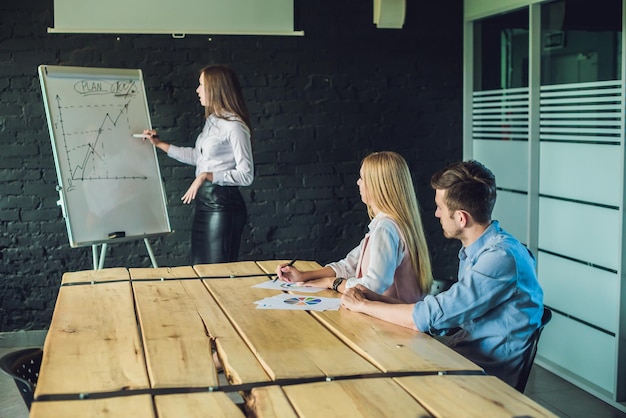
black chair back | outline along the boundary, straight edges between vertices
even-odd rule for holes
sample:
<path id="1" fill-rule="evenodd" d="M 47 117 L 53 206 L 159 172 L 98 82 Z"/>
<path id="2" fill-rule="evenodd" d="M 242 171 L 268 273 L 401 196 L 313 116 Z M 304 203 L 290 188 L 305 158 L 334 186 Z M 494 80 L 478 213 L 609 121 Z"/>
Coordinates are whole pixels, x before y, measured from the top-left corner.
<path id="1" fill-rule="evenodd" d="M 515 387 L 519 392 L 523 393 L 525 389 L 534 361 L 536 355 L 539 339 L 544 328 L 550 321 L 552 317 L 552 311 L 548 308 L 544 306 L 544 310 L 541 321 L 541 325 L 536 329 L 531 338 L 531 344 L 525 353 L 517 383 Z"/>
<path id="2" fill-rule="evenodd" d="M 0 359 L 0 370 L 12 377 L 21 394 L 24 401 L 29 410 L 33 400 L 34 392 L 37 382 L 42 359 L 43 352 L 41 348 L 29 348 L 8 353 Z"/>

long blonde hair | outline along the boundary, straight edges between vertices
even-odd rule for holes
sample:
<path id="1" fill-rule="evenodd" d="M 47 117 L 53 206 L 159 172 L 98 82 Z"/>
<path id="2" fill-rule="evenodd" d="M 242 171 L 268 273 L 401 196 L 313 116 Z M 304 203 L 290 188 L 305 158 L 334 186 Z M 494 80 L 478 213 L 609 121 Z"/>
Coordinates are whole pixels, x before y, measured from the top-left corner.
<path id="1" fill-rule="evenodd" d="M 206 117 L 213 115 L 223 119 L 232 119 L 233 114 L 245 124 L 252 133 L 252 130 L 248 110 L 244 99 L 239 81 L 235 73 L 231 68 L 224 65 L 210 65 L 201 69 L 200 73 L 203 78 L 206 101 L 205 112 Z"/>
<path id="2" fill-rule="evenodd" d="M 373 205 L 396 221 L 407 246 L 413 268 L 419 283 L 419 287 L 424 294 L 429 292 L 433 281 L 431 263 L 419 208 L 408 165 L 402 156 L 394 152 L 388 151 L 371 153 L 362 160 L 363 181 L 370 200 Z M 373 209 L 368 204 L 368 213 L 371 220 L 374 216 Z"/>

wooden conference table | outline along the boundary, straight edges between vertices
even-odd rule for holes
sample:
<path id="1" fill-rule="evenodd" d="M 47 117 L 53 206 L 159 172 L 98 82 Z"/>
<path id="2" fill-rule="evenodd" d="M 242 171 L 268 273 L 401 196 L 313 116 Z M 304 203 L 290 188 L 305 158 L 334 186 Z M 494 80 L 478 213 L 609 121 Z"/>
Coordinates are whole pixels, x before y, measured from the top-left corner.
<path id="1" fill-rule="evenodd" d="M 249 416 L 265 417 L 474 416 L 553 416 L 550 412 L 496 378 L 484 375 L 479 367 L 427 335 L 343 309 L 325 312 L 256 309 L 255 301 L 281 292 L 251 287 L 269 279 L 280 260 L 164 268 L 116 268 L 68 273 L 64 274 L 46 341 L 31 417 L 160 417 Z M 212 358 L 213 346 L 217 349 L 226 375 L 220 379 Z M 298 261 L 295 266 L 304 270 L 320 267 L 316 262 Z M 337 293 L 326 289 L 315 296 L 338 297 Z"/>

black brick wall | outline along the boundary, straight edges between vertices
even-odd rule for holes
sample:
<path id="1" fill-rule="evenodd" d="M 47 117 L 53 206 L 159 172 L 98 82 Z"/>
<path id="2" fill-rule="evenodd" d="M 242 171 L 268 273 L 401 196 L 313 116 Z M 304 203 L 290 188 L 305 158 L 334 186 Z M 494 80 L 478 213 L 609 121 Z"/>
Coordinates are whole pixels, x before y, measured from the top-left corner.
<path id="1" fill-rule="evenodd" d="M 323 263 L 339 259 L 359 242 L 369 221 L 356 186 L 360 159 L 369 152 L 387 149 L 400 152 L 409 161 L 421 205 L 437 278 L 455 277 L 457 243 L 445 241 L 434 215 L 433 193 L 428 186 L 429 176 L 448 162 L 462 158 L 462 0 L 424 2 L 408 1 L 406 24 L 402 30 L 376 29 L 372 22 L 372 1 L 324 0 L 296 0 L 298 29 L 305 30 L 305 37 L 217 36 L 189 36 L 177 40 L 168 35 L 145 35 L 47 34 L 47 28 L 53 26 L 53 0 L 2 1 L 0 13 L 0 332 L 48 327 L 62 273 L 92 268 L 91 247 L 71 249 L 58 201 L 56 174 L 37 72 L 39 64 L 143 69 L 152 122 L 165 140 L 181 145 L 192 145 L 201 127 L 203 114 L 195 93 L 199 68 L 210 63 L 225 63 L 235 68 L 241 79 L 253 120 L 256 178 L 252 186 L 242 189 L 250 211 L 241 252 L 242 260 L 289 258 L 295 256 Z M 160 266 L 187 265 L 191 207 L 181 205 L 180 198 L 193 178 L 194 170 L 158 153 L 174 233 L 151 243 Z M 151 265 L 142 241 L 110 245 L 104 266 L 146 267 Z"/>

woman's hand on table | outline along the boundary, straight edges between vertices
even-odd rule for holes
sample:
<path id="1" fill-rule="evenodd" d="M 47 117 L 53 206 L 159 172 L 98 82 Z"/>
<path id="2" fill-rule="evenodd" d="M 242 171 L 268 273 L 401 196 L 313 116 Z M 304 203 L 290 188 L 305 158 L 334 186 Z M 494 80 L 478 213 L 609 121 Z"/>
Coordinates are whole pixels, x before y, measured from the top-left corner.
<path id="1" fill-rule="evenodd" d="M 326 278 L 313 279 L 305 281 L 297 282 L 295 284 L 303 286 L 308 287 L 316 287 L 323 288 L 332 289 L 332 285 L 335 279 L 335 277 L 324 277 Z"/>
<path id="2" fill-rule="evenodd" d="M 350 310 L 358 312 L 363 312 L 363 306 L 369 301 L 383 301 L 383 296 L 358 283 L 357 285 L 351 288 L 345 289 L 341 299 L 341 305 Z"/>
<path id="3" fill-rule="evenodd" d="M 349 310 L 357 312 L 362 312 L 363 306 L 368 300 L 363 291 L 364 287 L 360 285 L 351 288 L 345 289 L 345 290 L 341 297 L 341 306 Z"/>

